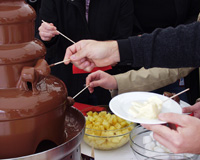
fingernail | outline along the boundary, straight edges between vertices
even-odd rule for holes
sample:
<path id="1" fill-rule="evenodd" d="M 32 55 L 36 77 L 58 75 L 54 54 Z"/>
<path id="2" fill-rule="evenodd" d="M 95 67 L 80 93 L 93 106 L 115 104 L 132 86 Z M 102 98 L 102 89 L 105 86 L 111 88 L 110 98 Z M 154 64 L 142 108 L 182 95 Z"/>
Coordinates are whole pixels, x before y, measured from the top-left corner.
<path id="1" fill-rule="evenodd" d="M 75 60 L 76 58 L 75 54 L 74 56 L 73 54 L 70 58 L 70 59 Z"/>
<path id="2" fill-rule="evenodd" d="M 86 60 L 83 59 L 81 59 L 80 62 L 82 63 Z"/>

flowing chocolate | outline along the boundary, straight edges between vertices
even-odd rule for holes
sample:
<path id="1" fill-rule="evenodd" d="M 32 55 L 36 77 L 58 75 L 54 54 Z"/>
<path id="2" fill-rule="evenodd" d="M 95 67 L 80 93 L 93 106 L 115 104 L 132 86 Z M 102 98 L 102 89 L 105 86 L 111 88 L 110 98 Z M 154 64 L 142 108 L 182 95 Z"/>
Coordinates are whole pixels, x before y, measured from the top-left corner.
<path id="1" fill-rule="evenodd" d="M 31 89 L 32 87 L 33 94 L 38 94 L 39 92 L 36 85 L 44 78 L 50 75 L 50 68 L 46 61 L 44 59 L 39 59 L 34 67 L 23 67 L 18 84 L 17 83 L 17 88 L 21 89 L 22 90 L 28 91 L 29 90 L 28 85 L 28 81 L 31 85 Z"/>

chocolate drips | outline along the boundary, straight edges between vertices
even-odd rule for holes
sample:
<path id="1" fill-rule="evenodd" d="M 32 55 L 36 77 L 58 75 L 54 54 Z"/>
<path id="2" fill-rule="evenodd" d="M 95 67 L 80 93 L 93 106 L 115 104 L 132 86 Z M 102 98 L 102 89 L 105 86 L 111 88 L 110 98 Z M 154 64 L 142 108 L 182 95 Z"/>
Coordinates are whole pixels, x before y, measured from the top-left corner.
<path id="1" fill-rule="evenodd" d="M 28 82 L 31 83 L 31 87 L 33 92 L 33 94 L 38 94 L 39 92 L 36 85 L 44 78 L 50 75 L 50 68 L 46 61 L 43 59 L 39 59 L 34 67 L 23 67 L 18 84 L 17 83 L 17 88 L 19 88 L 21 90 L 27 91 L 29 90 L 28 86 Z"/>

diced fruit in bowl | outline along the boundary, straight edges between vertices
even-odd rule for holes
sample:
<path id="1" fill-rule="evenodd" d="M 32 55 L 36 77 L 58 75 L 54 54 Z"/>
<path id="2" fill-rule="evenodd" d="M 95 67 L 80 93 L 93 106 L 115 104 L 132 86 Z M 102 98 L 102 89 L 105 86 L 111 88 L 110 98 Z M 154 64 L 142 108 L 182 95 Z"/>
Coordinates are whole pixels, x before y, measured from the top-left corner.
<path id="1" fill-rule="evenodd" d="M 129 140 L 129 135 L 131 131 L 135 126 L 135 123 L 132 123 L 125 120 L 117 116 L 106 111 L 96 112 L 92 111 L 88 111 L 86 117 L 86 126 L 85 131 L 84 140 L 88 145 L 92 146 L 97 149 L 104 150 L 109 150 L 118 148 L 122 146 L 128 142 Z"/>

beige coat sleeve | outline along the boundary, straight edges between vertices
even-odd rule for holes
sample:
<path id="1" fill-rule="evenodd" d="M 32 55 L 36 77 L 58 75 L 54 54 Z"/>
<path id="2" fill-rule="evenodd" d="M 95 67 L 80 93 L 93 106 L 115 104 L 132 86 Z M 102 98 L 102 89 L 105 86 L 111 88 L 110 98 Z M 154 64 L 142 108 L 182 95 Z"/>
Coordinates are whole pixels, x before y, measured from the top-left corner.
<path id="1" fill-rule="evenodd" d="M 111 93 L 112 97 L 118 94 L 119 94 L 132 91 L 151 91 L 165 86 L 171 84 L 175 82 L 179 79 L 188 75 L 191 71 L 195 69 L 196 68 L 182 68 L 174 69 L 160 68 L 156 68 L 146 69 L 142 68 L 139 70 L 132 70 L 122 74 L 114 75 L 114 76 L 117 81 L 118 86 L 118 90 L 115 90 L 111 91 Z"/>

